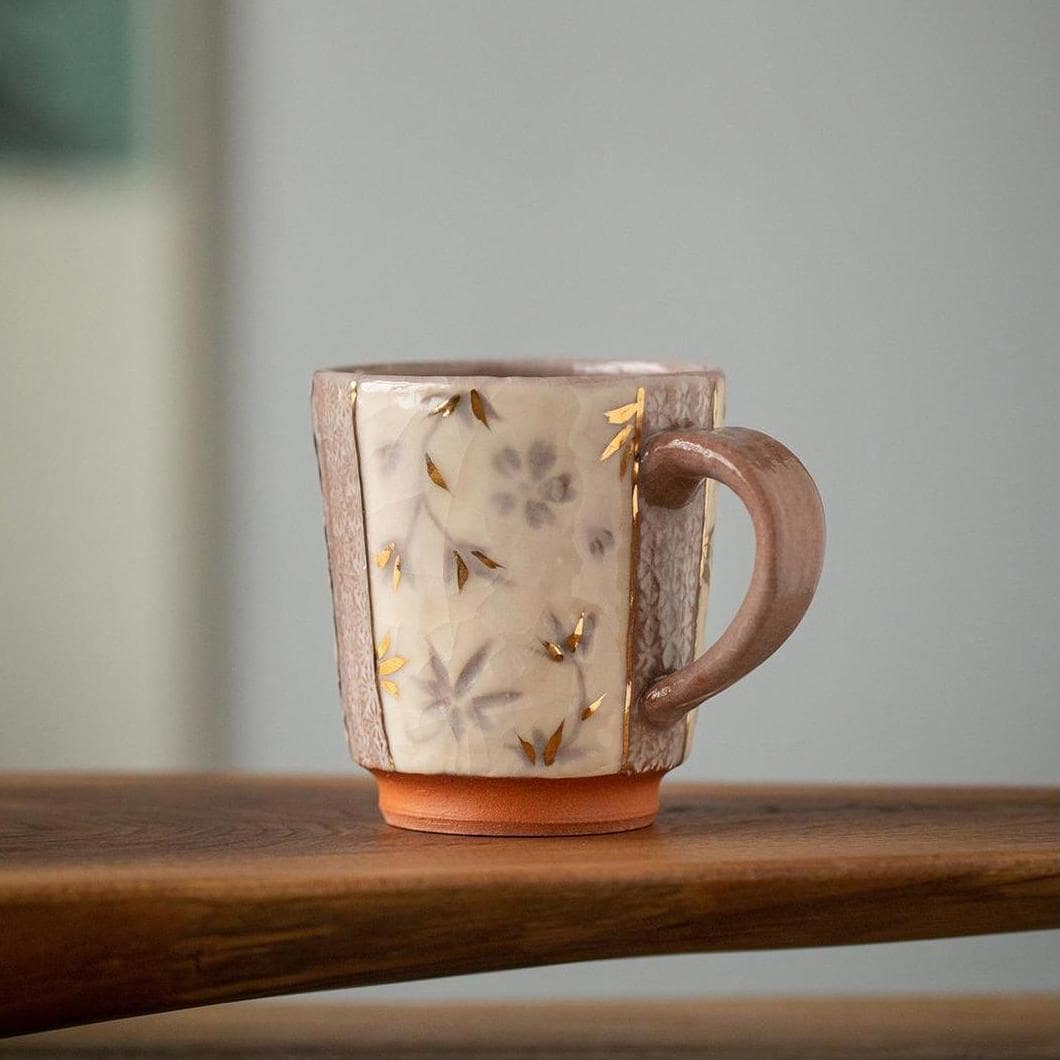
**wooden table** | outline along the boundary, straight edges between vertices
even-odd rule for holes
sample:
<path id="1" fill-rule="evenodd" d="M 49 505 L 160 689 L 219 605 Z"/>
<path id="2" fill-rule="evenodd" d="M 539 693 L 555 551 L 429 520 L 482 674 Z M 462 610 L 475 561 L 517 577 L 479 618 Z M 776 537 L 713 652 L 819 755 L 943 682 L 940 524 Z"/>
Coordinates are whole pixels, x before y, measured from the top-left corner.
<path id="1" fill-rule="evenodd" d="M 662 816 L 652 828 L 619 836 L 552 839 L 483 839 L 409 833 L 387 828 L 376 815 L 371 787 L 355 779 L 208 775 L 152 776 L 10 775 L 0 779 L 0 1028 L 13 1033 L 260 996 L 609 957 L 876 942 L 1049 928 L 1058 926 L 1057 792 L 1048 789 L 815 786 L 746 787 L 666 784 Z"/>
<path id="2" fill-rule="evenodd" d="M 0 1041 L 0 1060 L 56 1060 L 60 1058 L 142 1060 L 166 1058 L 281 1060 L 328 1058 L 351 1060 L 428 1060 L 432 1057 L 466 1060 L 669 1060 L 676 1058 L 723 1060 L 895 1060 L 898 1056 L 926 1060 L 1055 1060 L 1060 1049 L 1060 1011 L 1055 997 L 1040 994 L 1011 997 L 995 995 L 700 999 L 649 1001 L 418 1004 L 242 1003 L 122 1020 Z"/>

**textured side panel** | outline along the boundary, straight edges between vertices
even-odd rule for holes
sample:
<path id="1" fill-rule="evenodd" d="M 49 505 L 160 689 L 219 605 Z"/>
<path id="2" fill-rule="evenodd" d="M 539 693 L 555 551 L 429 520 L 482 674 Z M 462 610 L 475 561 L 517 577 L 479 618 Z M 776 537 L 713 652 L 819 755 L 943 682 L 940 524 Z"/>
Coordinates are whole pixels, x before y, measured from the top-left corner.
<path id="1" fill-rule="evenodd" d="M 705 649 L 706 620 L 710 594 L 714 531 L 716 526 L 716 516 L 718 483 L 708 479 L 704 484 L 704 518 L 700 567 L 700 586 L 694 655 L 699 656 Z M 711 429 L 719 429 L 724 426 L 725 414 L 725 379 L 719 375 L 715 380 L 711 403 Z M 699 708 L 689 711 L 685 718 L 685 744 L 682 761 L 686 758 L 692 741 Z"/>
<path id="2" fill-rule="evenodd" d="M 636 566 L 632 682 L 632 704 L 627 771 L 636 772 L 671 769 L 683 760 L 686 738 L 685 721 L 662 730 L 641 718 L 635 704 L 653 679 L 690 663 L 696 652 L 705 507 L 701 496 L 676 511 L 642 503 L 639 512 L 639 553 Z M 709 428 L 712 422 L 712 399 L 717 376 L 684 376 L 648 381 L 645 398 L 644 440 L 659 431 L 674 429 Z"/>
<path id="3" fill-rule="evenodd" d="M 388 769 L 393 766 L 386 736 L 376 679 L 362 499 L 354 421 L 352 378 L 336 373 L 318 373 L 313 379 L 312 408 L 323 499 L 325 529 L 333 600 L 339 683 L 349 747 L 352 757 L 364 767 Z"/>

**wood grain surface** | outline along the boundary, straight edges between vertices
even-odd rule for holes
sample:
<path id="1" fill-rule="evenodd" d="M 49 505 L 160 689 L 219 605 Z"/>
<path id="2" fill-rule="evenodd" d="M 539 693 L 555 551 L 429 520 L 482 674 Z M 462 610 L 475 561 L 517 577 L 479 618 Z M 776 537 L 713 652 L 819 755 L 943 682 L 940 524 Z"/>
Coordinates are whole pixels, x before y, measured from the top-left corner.
<path id="1" fill-rule="evenodd" d="M 372 788 L 356 779 L 205 775 L 23 775 L 0 778 L 0 1029 L 14 1033 L 266 995 L 619 956 L 859 943 L 1048 928 L 1058 924 L 1057 792 L 1044 789 L 913 788 L 665 785 L 662 814 L 650 829 L 618 836 L 540 839 L 490 839 L 418 834 L 389 829 L 377 816 Z"/>
<path id="2" fill-rule="evenodd" d="M 502 1057 L 506 1060 L 634 1058 L 710 1057 L 716 1060 L 838 1060 L 889 1060 L 900 1057 L 939 1060 L 1055 1058 L 1060 1050 L 1060 1000 L 1055 995 L 722 999 L 646 1002 L 369 1005 L 284 1003 L 228 1005 L 27 1036 L 0 1042 L 2 1060 L 103 1056 L 111 1060 L 160 1057 L 289 1058 L 339 1057 L 384 1060 L 439 1057 Z"/>

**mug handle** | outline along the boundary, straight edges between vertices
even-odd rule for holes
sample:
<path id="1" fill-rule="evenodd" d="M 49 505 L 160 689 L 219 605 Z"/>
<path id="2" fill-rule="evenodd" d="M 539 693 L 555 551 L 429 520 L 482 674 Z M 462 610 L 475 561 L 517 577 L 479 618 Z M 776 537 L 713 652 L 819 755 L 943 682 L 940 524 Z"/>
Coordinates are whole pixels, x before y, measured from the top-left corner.
<path id="1" fill-rule="evenodd" d="M 638 491 L 646 503 L 676 509 L 688 503 L 702 479 L 713 479 L 733 489 L 751 515 L 756 540 L 754 564 L 749 588 L 731 624 L 707 652 L 681 669 L 657 678 L 644 692 L 639 707 L 645 719 L 658 726 L 668 727 L 702 702 L 723 691 L 767 659 L 787 639 L 802 618 L 813 597 L 822 567 L 825 538 L 824 514 L 817 487 L 802 463 L 785 447 L 766 434 L 746 428 L 729 427 L 712 430 L 676 430 L 657 433 L 646 441 L 640 461 Z"/>

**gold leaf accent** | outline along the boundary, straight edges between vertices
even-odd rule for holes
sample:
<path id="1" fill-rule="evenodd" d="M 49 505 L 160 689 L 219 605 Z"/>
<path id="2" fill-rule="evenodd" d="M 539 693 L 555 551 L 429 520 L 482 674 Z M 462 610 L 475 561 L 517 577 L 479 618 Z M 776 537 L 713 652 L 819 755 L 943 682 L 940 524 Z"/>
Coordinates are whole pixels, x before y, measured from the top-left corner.
<path id="1" fill-rule="evenodd" d="M 640 447 L 643 436 L 645 404 L 645 389 L 638 386 L 636 400 L 635 431 L 631 442 L 632 458 L 631 483 L 632 487 L 632 510 L 629 584 L 631 613 L 636 613 L 637 601 L 636 575 L 640 541 L 638 487 Z M 635 623 L 629 622 L 627 630 L 626 657 L 626 682 L 623 711 L 621 768 L 624 773 L 629 767 L 631 742 L 632 692 L 632 679 L 634 664 L 634 647 Z"/>
<path id="2" fill-rule="evenodd" d="M 723 379 L 720 378 L 716 380 L 712 397 L 712 427 L 716 429 L 720 428 L 723 424 L 725 413 L 725 384 Z"/>
<path id="3" fill-rule="evenodd" d="M 612 424 L 618 424 L 626 422 L 636 415 L 639 409 L 639 403 L 637 401 L 609 411 L 605 412 L 608 422 Z"/>
<path id="4" fill-rule="evenodd" d="M 503 565 L 494 560 L 483 552 L 478 550 L 473 550 L 471 553 L 480 563 L 490 569 L 494 569 L 503 568 Z"/>
<path id="5" fill-rule="evenodd" d="M 469 576 L 469 571 L 465 562 L 460 553 L 454 551 L 453 555 L 455 557 L 458 591 L 462 591 L 466 583 Z"/>
<path id="6" fill-rule="evenodd" d="M 469 393 L 470 401 L 474 416 L 485 426 L 489 429 L 490 427 L 482 398 L 477 389 L 472 388 Z"/>
<path id="7" fill-rule="evenodd" d="M 401 576 L 401 557 L 399 553 L 395 558 L 392 573 L 392 589 L 396 591 L 400 582 Z"/>
<path id="8" fill-rule="evenodd" d="M 520 746 L 525 756 L 532 765 L 536 764 L 537 756 L 534 746 L 528 741 L 517 735 Z"/>
<path id="9" fill-rule="evenodd" d="M 542 641 L 542 644 L 550 658 L 555 661 L 560 661 L 564 658 L 564 654 L 561 648 L 556 643 L 549 641 Z"/>
<path id="10" fill-rule="evenodd" d="M 399 698 L 399 693 L 398 686 L 394 681 L 386 679 L 380 680 L 380 685 L 383 690 L 395 698 Z"/>
<path id="11" fill-rule="evenodd" d="M 376 650 L 377 658 L 382 659 L 386 654 L 389 649 L 391 641 L 390 635 L 386 634 L 380 642 Z"/>
<path id="12" fill-rule="evenodd" d="M 562 742 L 564 726 L 564 722 L 562 722 L 549 739 L 543 753 L 543 761 L 546 766 L 551 766 L 554 762 Z"/>
<path id="13" fill-rule="evenodd" d="M 455 393 L 430 411 L 429 415 L 438 415 L 444 418 L 450 416 L 460 402 L 461 396 L 459 393 Z"/>
<path id="14" fill-rule="evenodd" d="M 429 454 L 425 453 L 425 461 L 427 473 L 432 482 L 437 486 L 449 492 L 449 487 L 444 476 L 432 459 Z"/>
<path id="15" fill-rule="evenodd" d="M 388 563 L 395 548 L 395 542 L 390 542 L 386 547 L 376 554 L 375 561 L 377 567 L 382 568 Z"/>
<path id="16" fill-rule="evenodd" d="M 584 625 L 585 613 L 582 612 L 572 632 L 568 637 L 566 643 L 568 648 L 572 653 L 576 650 L 582 638 L 584 631 Z"/>
<path id="17" fill-rule="evenodd" d="M 605 693 L 589 704 L 583 709 L 580 715 L 581 720 L 587 720 L 596 713 L 607 693 Z"/>
<path id="18" fill-rule="evenodd" d="M 407 660 L 401 656 L 393 656 L 380 662 L 378 666 L 378 672 L 380 676 L 388 676 L 398 671 L 406 664 Z"/>
<path id="19" fill-rule="evenodd" d="M 617 452 L 631 435 L 634 429 L 633 424 L 628 424 L 615 435 L 601 454 L 599 458 L 601 462 L 607 460 Z"/>

